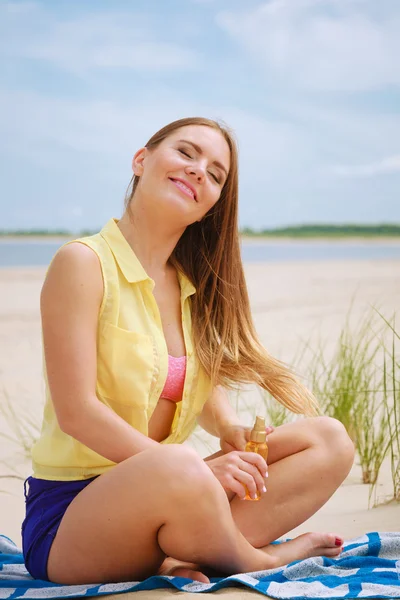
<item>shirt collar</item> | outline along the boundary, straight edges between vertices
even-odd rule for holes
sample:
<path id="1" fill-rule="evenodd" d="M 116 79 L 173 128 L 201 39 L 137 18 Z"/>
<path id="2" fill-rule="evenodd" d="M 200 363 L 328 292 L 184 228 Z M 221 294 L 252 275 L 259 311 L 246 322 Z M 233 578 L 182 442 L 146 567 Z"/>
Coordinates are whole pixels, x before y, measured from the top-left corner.
<path id="1" fill-rule="evenodd" d="M 131 283 L 135 283 L 148 280 L 154 285 L 153 279 L 148 275 L 131 247 L 117 225 L 119 219 L 111 218 L 99 233 L 105 240 L 109 246 L 126 280 Z M 177 273 L 181 289 L 181 294 L 184 299 L 189 296 L 196 293 L 196 289 L 186 275 L 178 269 Z"/>

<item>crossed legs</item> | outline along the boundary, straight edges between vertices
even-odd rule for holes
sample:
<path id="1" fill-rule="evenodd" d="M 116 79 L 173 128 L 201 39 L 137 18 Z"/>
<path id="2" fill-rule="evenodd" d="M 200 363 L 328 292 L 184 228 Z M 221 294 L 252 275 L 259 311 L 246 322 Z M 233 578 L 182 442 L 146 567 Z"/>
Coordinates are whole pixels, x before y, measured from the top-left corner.
<path id="1" fill-rule="evenodd" d="M 254 502 L 241 500 L 232 492 L 227 493 L 233 518 L 240 531 L 253 547 L 263 549 L 273 556 L 278 556 L 281 564 L 312 555 L 338 556 L 343 540 L 342 536 L 332 533 L 311 533 L 304 534 L 287 543 L 276 545 L 269 544 L 305 521 L 321 508 L 334 493 L 349 473 L 354 459 L 354 446 L 342 424 L 337 420 L 327 417 L 315 417 L 280 426 L 268 437 L 269 451 L 268 455 L 269 475 L 267 482 L 267 492 L 261 495 L 261 500 Z M 169 562 L 169 568 L 178 568 L 178 564 Z M 218 452 L 211 456 L 216 457 L 223 452 Z"/>
<path id="2" fill-rule="evenodd" d="M 353 446 L 341 424 L 333 419 L 320 417 L 278 427 L 269 437 L 269 467 L 268 490 L 259 502 L 247 502 L 226 494 L 203 460 L 191 448 L 171 445 L 145 451 L 126 460 L 92 482 L 75 498 L 65 513 L 50 551 L 48 566 L 49 580 L 61 583 L 84 583 L 143 579 L 158 571 L 165 572 L 169 561 L 175 559 L 175 573 L 191 577 L 196 565 L 227 574 L 273 568 L 304 557 L 321 554 L 334 556 L 341 550 L 335 547 L 335 534 L 306 534 L 284 544 L 270 545 L 274 540 L 305 520 L 320 508 L 335 491 L 350 470 L 354 454 Z"/>

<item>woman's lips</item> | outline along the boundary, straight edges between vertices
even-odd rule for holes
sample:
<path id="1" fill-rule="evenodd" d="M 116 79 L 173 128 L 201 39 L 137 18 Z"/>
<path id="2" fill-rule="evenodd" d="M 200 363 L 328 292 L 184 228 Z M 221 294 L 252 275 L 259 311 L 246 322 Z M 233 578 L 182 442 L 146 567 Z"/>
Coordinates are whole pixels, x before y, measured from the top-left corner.
<path id="1" fill-rule="evenodd" d="M 188 197 L 195 201 L 196 201 L 196 199 L 189 190 L 184 188 L 183 185 L 181 185 L 179 181 L 175 181 L 175 180 L 170 178 L 170 179 L 178 189 Z"/>

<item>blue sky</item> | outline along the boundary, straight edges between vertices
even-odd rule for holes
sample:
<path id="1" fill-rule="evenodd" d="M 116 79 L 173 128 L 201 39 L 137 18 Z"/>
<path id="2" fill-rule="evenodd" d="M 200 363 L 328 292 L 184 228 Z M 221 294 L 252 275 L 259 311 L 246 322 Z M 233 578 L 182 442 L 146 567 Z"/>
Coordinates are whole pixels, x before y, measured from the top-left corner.
<path id="1" fill-rule="evenodd" d="M 0 228 L 65 228 L 75 231 L 100 227 L 112 216 L 121 217 L 124 193 L 131 177 L 131 157 L 158 128 L 177 118 L 198 115 L 221 119 L 236 131 L 240 155 L 240 226 L 259 228 L 303 223 L 400 222 L 400 0 L 164 0 L 141 2 L 117 0 L 0 1 L 0 93 L 1 211 Z"/>

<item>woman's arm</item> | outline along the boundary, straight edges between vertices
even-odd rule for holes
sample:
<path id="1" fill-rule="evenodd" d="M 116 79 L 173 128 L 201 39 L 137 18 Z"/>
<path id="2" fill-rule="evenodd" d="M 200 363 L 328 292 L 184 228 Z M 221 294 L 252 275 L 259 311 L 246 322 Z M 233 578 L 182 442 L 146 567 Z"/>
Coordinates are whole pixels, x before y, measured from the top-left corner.
<path id="1" fill-rule="evenodd" d="M 62 430 L 107 459 L 117 463 L 158 443 L 133 428 L 108 407 L 100 402 L 96 395 L 97 363 L 97 331 L 99 311 L 103 296 L 103 282 L 100 264 L 97 256 L 91 249 L 81 243 L 73 243 L 62 248 L 54 258 L 47 274 L 41 293 L 41 312 L 44 350 L 48 383 L 58 422 Z"/>
<path id="2" fill-rule="evenodd" d="M 229 398 L 226 390 L 221 386 L 216 386 L 204 406 L 202 412 L 198 418 L 198 422 L 202 428 L 212 435 L 220 438 L 222 434 L 223 429 L 228 426 L 237 425 L 241 425 L 239 418 L 229 402 Z"/>
<path id="3" fill-rule="evenodd" d="M 229 402 L 227 391 L 222 386 L 216 386 L 203 408 L 203 410 L 198 419 L 198 423 L 209 433 L 219 438 L 221 450 L 224 454 L 235 450 L 239 451 L 243 451 L 250 438 L 251 427 L 243 425 Z M 274 431 L 274 427 L 267 425 L 266 430 L 267 435 Z M 207 461 L 216 456 L 212 455 L 205 459 Z"/>

